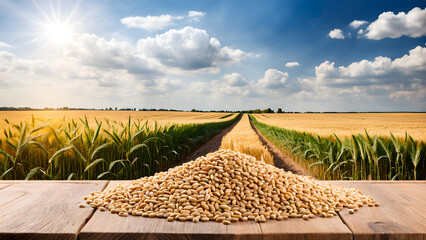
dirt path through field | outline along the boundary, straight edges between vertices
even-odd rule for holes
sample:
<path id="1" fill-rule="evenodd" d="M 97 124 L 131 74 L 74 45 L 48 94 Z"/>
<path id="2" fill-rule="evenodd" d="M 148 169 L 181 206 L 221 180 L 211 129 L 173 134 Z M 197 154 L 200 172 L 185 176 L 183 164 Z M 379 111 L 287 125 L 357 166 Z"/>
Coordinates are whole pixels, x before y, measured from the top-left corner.
<path id="1" fill-rule="evenodd" d="M 274 145 L 268 140 L 256 129 L 250 120 L 251 127 L 256 133 L 259 137 L 260 141 L 266 146 L 267 146 L 274 158 L 274 165 L 285 170 L 286 171 L 290 171 L 296 174 L 311 176 L 311 174 L 297 163 L 293 161 L 290 157 L 286 155 L 282 152 Z M 205 156 L 207 154 L 211 152 L 217 151 L 220 147 L 222 142 L 223 137 L 229 132 L 241 121 L 242 113 L 234 123 L 223 130 L 218 134 L 201 146 L 194 152 L 190 155 L 185 158 L 182 162 L 175 164 L 179 165 L 185 162 L 193 160 L 201 156 Z"/>
<path id="2" fill-rule="evenodd" d="M 274 158 L 274 166 L 284 169 L 286 171 L 291 171 L 291 172 L 296 174 L 308 176 L 312 176 L 312 174 L 302 167 L 296 162 L 292 160 L 289 156 L 286 155 L 273 144 L 262 135 L 257 129 L 252 122 L 250 120 L 250 124 L 252 128 L 257 134 L 258 135 L 261 142 L 266 146 L 267 146 Z"/>
<path id="3" fill-rule="evenodd" d="M 242 115 L 242 113 L 235 122 L 226 128 L 222 130 L 219 134 L 215 136 L 197 149 L 197 150 L 187 157 L 185 159 L 183 162 L 194 160 L 199 157 L 207 155 L 208 153 L 217 151 L 220 147 L 222 142 L 223 137 L 229 132 L 241 121 Z"/>

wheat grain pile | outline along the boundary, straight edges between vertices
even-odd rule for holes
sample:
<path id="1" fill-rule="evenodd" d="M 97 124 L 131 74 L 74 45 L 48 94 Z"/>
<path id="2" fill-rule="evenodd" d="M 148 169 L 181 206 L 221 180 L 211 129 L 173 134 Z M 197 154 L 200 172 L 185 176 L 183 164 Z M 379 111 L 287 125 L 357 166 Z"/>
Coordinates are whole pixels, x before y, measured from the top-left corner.
<path id="1" fill-rule="evenodd" d="M 125 217 L 130 214 L 135 216 L 167 218 L 168 221 L 215 221 L 228 224 L 232 222 L 252 220 L 264 223 L 267 219 L 281 220 L 299 217 L 307 220 L 318 215 L 324 217 L 333 217 L 346 206 L 352 214 L 365 204 L 371 207 L 380 205 L 370 197 L 362 195 L 360 191 L 317 182 L 312 178 L 291 173 L 257 160 L 251 156 L 229 150 L 219 150 L 182 165 L 154 175 L 136 180 L 127 185 L 120 185 L 102 192 L 93 192 L 84 198 L 88 204 L 103 211 L 107 210 Z"/>

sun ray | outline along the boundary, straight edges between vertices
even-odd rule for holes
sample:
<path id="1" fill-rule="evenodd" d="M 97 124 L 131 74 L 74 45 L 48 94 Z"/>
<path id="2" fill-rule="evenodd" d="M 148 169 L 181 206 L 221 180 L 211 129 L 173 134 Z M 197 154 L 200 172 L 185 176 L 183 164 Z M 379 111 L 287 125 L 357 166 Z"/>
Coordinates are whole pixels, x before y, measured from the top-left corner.
<path id="1" fill-rule="evenodd" d="M 45 57 L 47 52 L 54 54 L 62 54 L 64 48 L 67 44 L 71 43 L 73 39 L 83 32 L 84 27 L 81 23 L 87 15 L 81 15 L 80 12 L 81 0 L 70 2 L 66 1 L 62 2 L 59 0 L 51 0 L 43 2 L 35 0 L 31 0 L 33 11 L 30 11 L 13 2 L 5 1 L 0 1 L 0 6 L 5 7 L 12 10 L 15 14 L 28 21 L 28 29 L 32 30 L 22 30 L 22 32 L 15 32 L 19 35 L 28 36 L 30 40 L 20 43 L 24 45 L 31 44 L 39 45 L 34 49 L 36 53 L 43 50 Z"/>
<path id="2" fill-rule="evenodd" d="M 46 19 L 50 19 L 49 15 L 45 12 L 35 0 L 32 0 L 33 3 L 40 12 L 45 18 Z"/>
<path id="3" fill-rule="evenodd" d="M 79 7 L 82 0 L 79 0 L 74 6 L 72 9 L 69 13 L 66 19 L 66 22 L 68 22 L 72 19 L 78 8 Z"/>

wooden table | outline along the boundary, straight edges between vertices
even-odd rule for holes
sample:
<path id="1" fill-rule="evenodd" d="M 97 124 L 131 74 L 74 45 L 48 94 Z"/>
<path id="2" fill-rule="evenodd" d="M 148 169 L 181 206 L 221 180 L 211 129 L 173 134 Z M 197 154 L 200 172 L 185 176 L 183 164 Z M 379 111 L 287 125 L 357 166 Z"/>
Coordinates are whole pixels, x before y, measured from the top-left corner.
<path id="1" fill-rule="evenodd" d="M 371 196 L 382 204 L 376 208 L 362 207 L 356 214 L 350 215 L 346 209 L 340 212 L 338 217 L 328 218 L 317 217 L 308 221 L 299 218 L 282 221 L 269 220 L 265 223 L 247 222 L 239 222 L 229 225 L 213 222 L 202 222 L 195 224 L 191 222 L 168 222 L 164 219 L 155 219 L 130 216 L 125 218 L 105 212 L 100 212 L 89 207 L 83 208 L 78 207 L 79 203 L 83 203 L 83 196 L 93 191 L 98 191 L 115 186 L 119 183 L 127 183 L 116 181 L 0 181 L 0 239 L 78 239 L 161 239 L 349 239 L 426 239 L 426 181 L 409 182 L 361 181 L 332 181 L 332 184 L 348 187 L 354 187 Z"/>

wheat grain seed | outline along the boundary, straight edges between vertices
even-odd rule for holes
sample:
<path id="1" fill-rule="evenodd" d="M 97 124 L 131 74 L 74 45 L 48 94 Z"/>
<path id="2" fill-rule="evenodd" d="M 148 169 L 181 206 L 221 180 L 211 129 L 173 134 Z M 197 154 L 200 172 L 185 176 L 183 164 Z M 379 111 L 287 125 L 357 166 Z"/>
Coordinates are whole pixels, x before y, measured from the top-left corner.
<path id="1" fill-rule="evenodd" d="M 84 198 L 90 206 L 126 217 L 130 214 L 134 216 L 165 218 L 169 221 L 176 220 L 198 222 L 214 221 L 229 225 L 233 222 L 253 220 L 262 223 L 268 219 L 281 221 L 289 218 L 300 218 L 307 220 L 317 215 L 330 219 L 346 206 L 352 214 L 365 204 L 370 207 L 379 206 L 370 196 L 362 195 L 360 191 L 319 182 L 310 177 L 294 174 L 265 163 L 251 156 L 242 153 L 229 150 L 218 150 L 174 168 L 170 169 L 166 172 L 160 172 L 152 176 L 138 179 L 127 185 L 120 185 L 102 192 L 93 192 Z"/>

